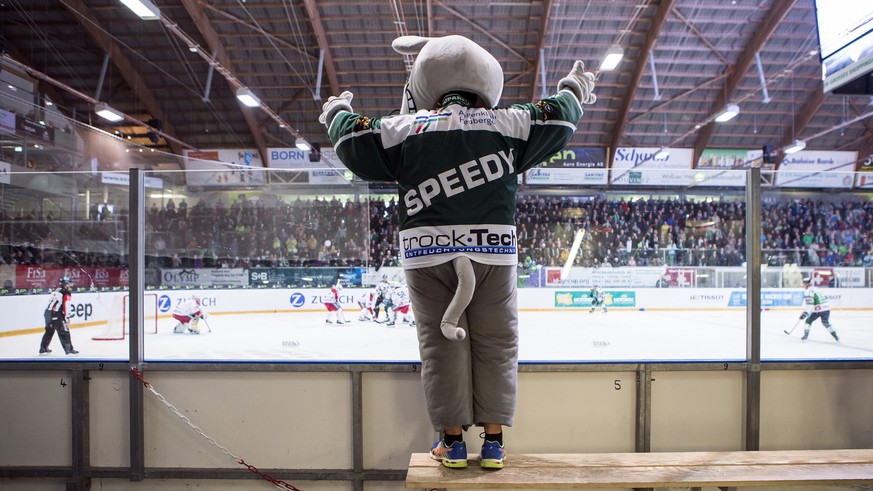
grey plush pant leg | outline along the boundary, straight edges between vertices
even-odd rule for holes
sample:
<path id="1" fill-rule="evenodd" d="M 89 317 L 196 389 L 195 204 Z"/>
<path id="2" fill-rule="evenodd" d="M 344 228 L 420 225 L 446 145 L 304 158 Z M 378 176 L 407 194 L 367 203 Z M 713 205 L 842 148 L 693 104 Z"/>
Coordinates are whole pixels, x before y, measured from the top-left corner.
<path id="1" fill-rule="evenodd" d="M 473 263 L 476 280 L 476 292 L 458 324 L 469 333 L 463 341 L 450 341 L 441 334 L 440 322 L 454 294 L 458 279 L 451 262 L 436 266 L 405 271 L 416 321 L 422 365 L 422 378 L 430 419 L 435 430 L 440 431 L 447 427 L 458 425 L 468 427 L 474 424 L 493 423 L 512 426 L 517 394 L 518 325 L 516 270 L 515 266 L 495 266 Z"/>

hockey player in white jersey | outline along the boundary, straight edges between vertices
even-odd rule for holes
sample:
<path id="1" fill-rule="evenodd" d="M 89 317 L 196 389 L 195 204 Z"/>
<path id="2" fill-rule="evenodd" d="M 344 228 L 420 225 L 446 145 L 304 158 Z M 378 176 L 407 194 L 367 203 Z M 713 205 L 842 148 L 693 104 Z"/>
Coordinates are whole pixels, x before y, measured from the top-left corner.
<path id="1" fill-rule="evenodd" d="M 173 333 L 182 333 L 189 332 L 193 334 L 200 334 L 199 321 L 202 318 L 206 318 L 206 313 L 202 309 L 200 297 L 198 294 L 193 294 L 190 299 L 177 305 L 174 309 L 172 315 L 178 322 L 174 329 Z"/>
<path id="2" fill-rule="evenodd" d="M 360 314 L 358 318 L 359 321 L 367 321 L 375 319 L 374 312 L 375 302 L 378 296 L 378 294 L 375 288 L 371 288 L 363 293 L 358 299 L 357 301 L 360 308 Z"/>
<path id="3" fill-rule="evenodd" d="M 810 277 L 805 277 L 802 281 L 804 289 L 804 311 L 800 317 L 801 321 L 805 319 L 804 332 L 802 340 L 807 340 L 811 329 L 812 324 L 815 320 L 820 319 L 822 323 L 834 339 L 838 342 L 840 341 L 838 334 L 830 323 L 830 306 L 826 297 L 820 293 L 816 287 L 812 285 Z"/>
<path id="4" fill-rule="evenodd" d="M 404 285 L 398 285 L 390 294 L 390 307 L 386 307 L 386 312 L 389 316 L 388 326 L 394 326 L 398 320 L 402 323 L 415 326 L 414 318 L 410 310 L 410 304 L 408 288 Z"/>
<path id="5" fill-rule="evenodd" d="M 344 324 L 350 322 L 345 319 L 340 299 L 340 295 L 344 287 L 338 282 L 335 286 L 331 287 L 329 295 L 328 295 L 323 298 L 323 302 L 328 312 L 325 321 L 326 324 L 332 324 L 335 318 L 336 324 Z"/>

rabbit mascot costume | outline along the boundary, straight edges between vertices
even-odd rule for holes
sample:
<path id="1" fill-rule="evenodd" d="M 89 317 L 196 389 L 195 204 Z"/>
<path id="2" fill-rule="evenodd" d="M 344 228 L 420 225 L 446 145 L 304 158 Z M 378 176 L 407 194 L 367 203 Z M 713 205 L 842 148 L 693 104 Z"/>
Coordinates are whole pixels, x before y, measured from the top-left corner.
<path id="1" fill-rule="evenodd" d="M 502 426 L 512 426 L 517 394 L 518 324 L 516 280 L 517 240 L 514 218 L 518 177 L 564 147 L 571 137 L 582 114 L 582 104 L 594 103 L 594 76 L 577 60 L 568 75 L 559 81 L 556 94 L 535 103 L 498 107 L 503 87 L 503 71 L 497 60 L 481 46 L 460 35 L 429 38 L 405 35 L 391 43 L 396 52 L 416 57 L 403 92 L 400 114 L 376 118 L 355 113 L 350 91 L 328 99 L 320 117 L 342 163 L 362 180 L 397 182 L 400 218 L 400 253 L 408 284 L 416 322 L 422 366 L 422 378 L 430 419 L 441 437 L 430 453 L 448 467 L 466 467 L 468 459 L 462 431 L 475 424 L 486 430 L 480 462 L 483 467 L 503 467 Z"/>

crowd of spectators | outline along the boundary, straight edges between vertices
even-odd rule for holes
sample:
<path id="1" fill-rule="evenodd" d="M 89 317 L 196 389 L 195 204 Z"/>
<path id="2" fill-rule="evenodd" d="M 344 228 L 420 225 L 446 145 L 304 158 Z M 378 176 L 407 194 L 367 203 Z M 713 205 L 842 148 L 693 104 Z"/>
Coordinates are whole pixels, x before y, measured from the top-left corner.
<path id="1" fill-rule="evenodd" d="M 232 268 L 339 266 L 399 266 L 398 227 L 398 206 L 394 198 L 290 199 L 266 195 L 253 198 L 240 195 L 226 204 L 221 198 L 199 201 L 189 208 L 186 200 L 151 204 L 145 215 L 147 266 L 162 268 L 222 267 Z M 517 217 L 519 261 L 525 266 L 564 266 L 577 232 L 583 231 L 581 245 L 573 265 L 588 267 L 645 266 L 741 266 L 745 260 L 745 204 L 740 198 L 708 199 L 657 197 L 641 199 L 523 195 L 518 200 Z M 873 266 L 873 202 L 857 199 L 826 199 L 808 197 L 789 199 L 780 196 L 762 202 L 762 260 L 773 267 L 791 263 L 801 266 Z M 123 266 L 126 211 L 90 211 L 88 220 L 57 223 L 50 213 L 21 211 L 13 217 L 0 210 L 0 264 Z M 66 245 L 57 231 L 71 230 L 75 229 Z"/>
<path id="2" fill-rule="evenodd" d="M 650 199 L 624 200 L 526 196 L 519 199 L 517 218 L 520 257 L 535 264 L 558 266 L 565 265 L 576 231 L 585 231 L 574 265 L 588 267 L 617 266 L 741 266 L 745 260 L 745 203 L 741 200 Z M 762 203 L 762 261 L 774 267 L 792 263 L 801 266 L 870 266 L 873 261 L 873 202 L 857 200 L 824 200 L 808 198 L 787 200 L 775 197 Z"/>
<path id="3" fill-rule="evenodd" d="M 241 195 L 226 206 L 221 198 L 211 203 L 201 200 L 191 207 L 183 200 L 178 205 L 170 198 L 162 209 L 153 203 L 146 215 L 146 250 L 153 266 L 162 267 L 226 267 L 237 268 L 260 267 L 343 266 L 369 266 L 372 248 L 367 248 L 368 231 L 367 218 L 369 203 L 363 200 L 314 199 L 286 202 L 274 196 L 251 199 Z"/>

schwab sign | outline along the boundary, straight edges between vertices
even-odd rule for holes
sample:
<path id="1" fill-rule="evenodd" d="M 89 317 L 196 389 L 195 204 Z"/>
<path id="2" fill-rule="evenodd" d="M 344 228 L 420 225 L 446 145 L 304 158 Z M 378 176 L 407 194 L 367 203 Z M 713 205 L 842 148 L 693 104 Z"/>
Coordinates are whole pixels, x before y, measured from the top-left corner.
<path id="1" fill-rule="evenodd" d="M 611 184 L 635 186 L 680 186 L 684 187 L 695 186 L 741 187 L 745 185 L 745 171 L 720 167 L 692 168 L 693 149 L 679 148 L 670 148 L 667 155 L 656 157 L 660 149 L 655 147 L 621 147 L 616 150 L 612 167 Z"/>

